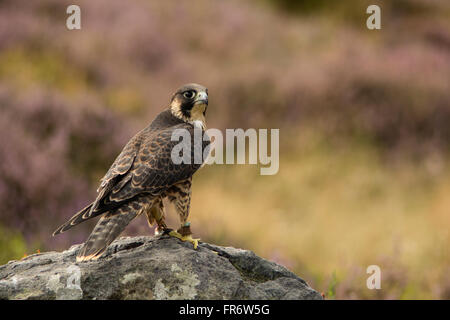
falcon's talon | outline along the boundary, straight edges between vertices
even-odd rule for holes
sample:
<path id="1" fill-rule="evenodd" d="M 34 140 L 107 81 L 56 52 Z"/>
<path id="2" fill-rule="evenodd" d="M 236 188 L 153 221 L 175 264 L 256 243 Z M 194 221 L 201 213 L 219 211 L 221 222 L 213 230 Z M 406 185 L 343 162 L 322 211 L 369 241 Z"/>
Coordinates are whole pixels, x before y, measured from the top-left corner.
<path id="1" fill-rule="evenodd" d="M 168 234 L 168 235 L 179 239 L 184 242 L 189 242 L 193 244 L 195 250 L 196 248 L 197 250 L 198 244 L 200 239 L 196 239 L 192 238 L 192 235 L 189 235 L 183 236 L 179 233 L 176 231 L 170 231 Z"/>

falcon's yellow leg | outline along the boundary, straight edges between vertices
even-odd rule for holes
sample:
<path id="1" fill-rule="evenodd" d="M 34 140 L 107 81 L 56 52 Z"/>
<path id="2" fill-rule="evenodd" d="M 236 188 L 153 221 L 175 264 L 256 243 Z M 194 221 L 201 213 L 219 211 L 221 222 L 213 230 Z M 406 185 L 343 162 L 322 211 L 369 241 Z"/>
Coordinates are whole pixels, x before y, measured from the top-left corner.
<path id="1" fill-rule="evenodd" d="M 185 223 L 180 229 L 181 233 L 178 232 L 173 230 L 168 233 L 169 236 L 175 237 L 181 240 L 181 241 L 193 243 L 194 249 L 197 249 L 198 245 L 199 239 L 192 238 L 192 234 L 190 232 L 190 225 L 189 223 Z M 189 230 L 187 234 L 183 235 L 181 234 L 186 232 L 188 230 Z"/>

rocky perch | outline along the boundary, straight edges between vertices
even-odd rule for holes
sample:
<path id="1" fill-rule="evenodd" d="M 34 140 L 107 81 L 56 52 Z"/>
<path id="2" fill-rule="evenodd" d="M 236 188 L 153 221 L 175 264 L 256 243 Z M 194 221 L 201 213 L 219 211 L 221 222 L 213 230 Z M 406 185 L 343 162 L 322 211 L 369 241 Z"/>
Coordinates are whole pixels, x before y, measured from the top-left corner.
<path id="1" fill-rule="evenodd" d="M 159 238 L 145 237 L 122 238 L 113 242 L 108 249 L 105 255 L 96 261 L 76 263 L 75 257 L 80 245 L 76 245 L 65 251 L 34 254 L 19 261 L 12 261 L 0 267 L 0 299 L 322 299 L 321 295 L 310 287 L 306 282 L 282 266 L 259 257 L 250 251 L 201 243 L 195 251 L 191 244 L 181 242 L 177 239 L 164 236 Z"/>

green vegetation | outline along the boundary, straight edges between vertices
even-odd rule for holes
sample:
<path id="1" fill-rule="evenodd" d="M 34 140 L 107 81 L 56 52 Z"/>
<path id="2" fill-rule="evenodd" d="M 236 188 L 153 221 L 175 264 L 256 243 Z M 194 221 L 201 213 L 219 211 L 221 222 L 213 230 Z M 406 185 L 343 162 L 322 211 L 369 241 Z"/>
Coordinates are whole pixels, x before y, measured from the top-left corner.
<path id="1" fill-rule="evenodd" d="M 61 55 L 51 51 L 25 51 L 24 49 L 16 48 L 0 52 L 0 79 L 7 81 L 24 90 L 28 89 L 32 86 L 40 85 L 56 89 L 68 94 L 79 93 L 88 89 L 87 77 L 83 72 L 67 63 Z"/>
<path id="2" fill-rule="evenodd" d="M 27 247 L 25 242 L 20 232 L 15 232 L 0 226 L 0 264 L 4 264 L 10 260 L 17 260 L 23 257 L 26 253 Z"/>

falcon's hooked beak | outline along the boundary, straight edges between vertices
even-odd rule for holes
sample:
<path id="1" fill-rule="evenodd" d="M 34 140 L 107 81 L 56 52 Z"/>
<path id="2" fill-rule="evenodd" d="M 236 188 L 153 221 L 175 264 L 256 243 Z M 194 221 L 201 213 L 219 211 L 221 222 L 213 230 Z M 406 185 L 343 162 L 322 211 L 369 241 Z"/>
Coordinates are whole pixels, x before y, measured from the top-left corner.
<path id="1" fill-rule="evenodd" d="M 208 104 L 208 94 L 204 91 L 199 91 L 196 96 L 194 101 L 194 105 L 191 111 L 191 119 L 194 120 L 198 119 L 200 117 L 200 113 L 204 118 L 205 116 Z"/>
<path id="2" fill-rule="evenodd" d="M 194 101 L 194 105 L 203 104 L 208 105 L 208 95 L 205 91 L 201 91 L 199 92 L 198 92 L 196 97 Z"/>

